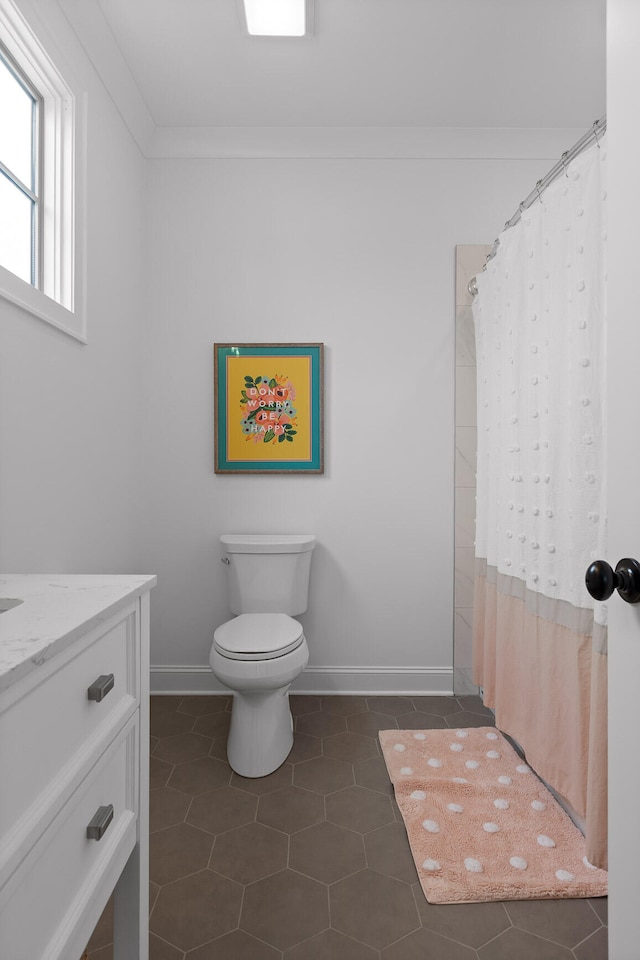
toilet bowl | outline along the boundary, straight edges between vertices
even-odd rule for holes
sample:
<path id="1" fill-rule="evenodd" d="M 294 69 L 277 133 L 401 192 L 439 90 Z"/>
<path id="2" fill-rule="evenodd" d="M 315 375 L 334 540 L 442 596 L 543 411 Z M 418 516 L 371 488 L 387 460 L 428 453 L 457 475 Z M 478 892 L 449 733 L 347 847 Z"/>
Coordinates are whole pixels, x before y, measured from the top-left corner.
<path id="1" fill-rule="evenodd" d="M 233 770 L 241 776 L 252 778 L 265 776 L 277 769 L 286 759 L 293 745 L 292 723 L 287 694 L 291 684 L 303 670 L 309 660 L 309 650 L 300 623 L 284 614 L 243 614 L 215 630 L 210 662 L 214 676 L 235 693 L 227 749 L 228 761 Z"/>
<path id="2" fill-rule="evenodd" d="M 294 617 L 307 609 L 310 562 L 315 543 L 314 535 L 246 535 L 228 534 L 221 537 L 230 605 L 234 618 L 223 623 L 215 630 L 210 657 L 210 664 L 215 677 L 234 693 L 226 755 L 232 769 L 241 776 L 253 778 L 267 776 L 285 761 L 293 744 L 293 727 L 288 698 L 289 687 L 307 665 L 309 652 L 302 626 Z"/>

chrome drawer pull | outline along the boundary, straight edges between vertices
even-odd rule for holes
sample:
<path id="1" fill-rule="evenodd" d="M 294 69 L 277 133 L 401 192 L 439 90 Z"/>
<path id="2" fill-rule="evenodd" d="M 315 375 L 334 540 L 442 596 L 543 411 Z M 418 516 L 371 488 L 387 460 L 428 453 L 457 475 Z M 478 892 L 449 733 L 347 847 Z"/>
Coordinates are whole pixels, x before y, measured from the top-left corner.
<path id="1" fill-rule="evenodd" d="M 87 827 L 86 833 L 88 839 L 92 839 L 98 841 L 102 838 L 113 818 L 114 813 L 114 809 L 112 805 L 100 806 L 96 813 Z"/>
<path id="2" fill-rule="evenodd" d="M 94 701 L 98 702 L 102 701 L 114 686 L 114 677 L 113 673 L 108 675 L 102 675 L 95 680 L 88 689 L 88 699 Z"/>

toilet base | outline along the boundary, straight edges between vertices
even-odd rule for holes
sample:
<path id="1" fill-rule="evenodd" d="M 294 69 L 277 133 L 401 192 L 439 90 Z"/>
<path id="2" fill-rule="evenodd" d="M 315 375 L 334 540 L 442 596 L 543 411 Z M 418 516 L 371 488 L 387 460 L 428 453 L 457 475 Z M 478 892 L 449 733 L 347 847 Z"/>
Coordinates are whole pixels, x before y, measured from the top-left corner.
<path id="1" fill-rule="evenodd" d="M 286 759 L 293 745 L 293 724 L 290 710 L 287 685 L 284 689 L 262 692 L 234 693 L 230 728 L 227 745 L 228 762 L 236 773 L 247 778 L 257 778 L 266 776 L 276 770 Z"/>
<path id="2" fill-rule="evenodd" d="M 303 670 L 308 661 L 309 652 L 304 636 L 301 645 L 289 653 L 277 658 L 255 661 L 226 659 L 213 647 L 209 658 L 214 675 L 234 693 L 230 729 L 227 744 L 228 763 L 238 775 L 248 778 L 264 777 L 275 771 L 286 759 L 293 745 L 293 726 L 289 703 L 288 692 L 291 684 Z"/>

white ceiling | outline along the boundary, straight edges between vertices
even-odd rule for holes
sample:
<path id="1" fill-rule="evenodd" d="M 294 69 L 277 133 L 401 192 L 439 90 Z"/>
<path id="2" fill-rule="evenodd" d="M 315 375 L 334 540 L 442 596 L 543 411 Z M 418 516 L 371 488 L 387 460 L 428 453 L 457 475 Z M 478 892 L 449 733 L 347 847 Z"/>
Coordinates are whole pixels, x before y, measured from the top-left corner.
<path id="1" fill-rule="evenodd" d="M 123 60 L 156 127 L 563 127 L 585 128 L 605 112 L 605 0 L 315 0 L 315 28 L 309 39 L 250 38 L 243 32 L 235 0 L 61 0 L 62 5 L 116 101 L 122 94 L 113 64 L 114 50 L 121 68 Z M 110 44 L 111 70 L 101 69 Z M 87 19 L 91 3 L 96 10 L 89 26 Z"/>

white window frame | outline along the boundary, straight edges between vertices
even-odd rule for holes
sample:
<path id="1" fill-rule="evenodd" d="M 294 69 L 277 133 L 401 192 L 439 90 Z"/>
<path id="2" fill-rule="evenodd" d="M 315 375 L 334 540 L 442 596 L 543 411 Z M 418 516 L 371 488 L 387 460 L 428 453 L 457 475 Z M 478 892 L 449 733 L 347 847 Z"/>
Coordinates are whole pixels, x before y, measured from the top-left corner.
<path id="1" fill-rule="evenodd" d="M 0 39 L 15 62 L 41 96 L 43 113 L 41 155 L 42 206 L 40 220 L 40 287 L 34 287 L 0 265 L 0 296 L 86 344 L 85 219 L 86 96 L 72 90 L 13 1 L 0 0 Z"/>
<path id="2" fill-rule="evenodd" d="M 30 230 L 31 238 L 30 265 L 31 283 L 40 287 L 40 267 L 41 263 L 40 242 L 41 235 L 40 218 L 42 192 L 41 187 L 41 153 L 40 149 L 41 137 L 42 99 L 39 93 L 13 60 L 0 41 L 0 62 L 8 71 L 14 82 L 31 101 L 30 159 L 31 161 L 29 178 L 21 179 L 14 168 L 5 166 L 2 160 L 10 158 L 0 156 L 0 171 L 17 194 L 29 200 L 31 207 L 31 225 Z"/>

